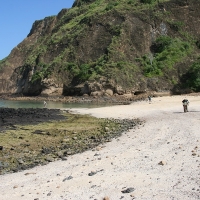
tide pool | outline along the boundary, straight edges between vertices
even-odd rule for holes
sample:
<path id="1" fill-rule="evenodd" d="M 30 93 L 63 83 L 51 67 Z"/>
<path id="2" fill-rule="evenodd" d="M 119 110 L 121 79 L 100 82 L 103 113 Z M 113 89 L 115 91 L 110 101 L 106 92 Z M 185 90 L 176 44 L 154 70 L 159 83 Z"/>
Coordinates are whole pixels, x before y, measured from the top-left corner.
<path id="1" fill-rule="evenodd" d="M 51 101 L 47 101 L 46 100 L 47 104 L 46 108 L 51 109 L 55 109 L 72 108 L 92 108 L 101 107 L 110 106 L 114 104 L 104 103 L 95 103 L 91 102 L 77 103 L 69 103 L 57 102 Z M 44 108 L 44 102 L 42 101 L 16 101 L 4 100 L 0 100 L 0 107 L 9 108 Z"/>

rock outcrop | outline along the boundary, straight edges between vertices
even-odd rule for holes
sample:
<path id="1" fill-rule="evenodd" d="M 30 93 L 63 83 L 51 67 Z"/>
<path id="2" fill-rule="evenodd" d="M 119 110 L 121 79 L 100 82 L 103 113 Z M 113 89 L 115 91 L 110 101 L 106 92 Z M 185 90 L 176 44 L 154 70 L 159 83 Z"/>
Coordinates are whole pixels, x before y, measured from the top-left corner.
<path id="1" fill-rule="evenodd" d="M 199 24 L 200 12 L 200 0 L 172 0 L 154 3 L 151 7 L 139 1 L 129 1 L 123 5 L 110 1 L 92 1 L 76 0 L 71 9 L 64 9 L 59 12 L 57 16 L 46 17 L 44 20 L 35 21 L 30 32 L 24 40 L 14 48 L 6 58 L 0 61 L 0 93 L 15 94 L 21 94 L 29 96 L 46 95 L 81 95 L 102 96 L 125 95 L 129 97 L 133 95 L 150 91 L 160 92 L 161 91 L 174 91 L 178 92 L 185 91 L 191 91 L 191 88 L 181 88 L 182 75 L 187 72 L 192 63 L 196 61 L 200 52 L 200 28 Z M 173 57 L 177 50 L 170 54 L 170 59 L 163 57 L 157 58 L 162 44 L 155 42 L 160 36 L 174 38 L 181 44 L 179 50 L 185 52 L 183 55 L 177 55 Z M 98 2 L 102 5 L 103 8 L 99 8 Z"/>

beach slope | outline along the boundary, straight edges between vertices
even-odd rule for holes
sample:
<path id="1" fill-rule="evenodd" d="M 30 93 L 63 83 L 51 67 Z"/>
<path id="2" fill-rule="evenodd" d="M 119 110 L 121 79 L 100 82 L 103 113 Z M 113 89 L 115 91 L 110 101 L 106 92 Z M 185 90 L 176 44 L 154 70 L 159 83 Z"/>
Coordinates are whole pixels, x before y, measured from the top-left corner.
<path id="1" fill-rule="evenodd" d="M 94 149 L 83 153 L 70 156 L 64 161 L 58 161 L 50 163 L 45 166 L 39 166 L 32 169 L 12 174 L 8 174 L 0 176 L 0 199 L 7 200 L 44 200 L 48 199 L 57 200 L 67 199 L 78 200 L 85 200 L 89 199 L 98 200 L 105 199 L 114 200 L 123 199 L 127 200 L 136 199 L 159 199 L 181 199 L 185 200 L 200 199 L 200 100 L 200 96 L 170 96 L 153 98 L 151 104 L 147 101 L 135 102 L 130 105 L 124 105 L 90 109 L 70 109 L 74 112 L 84 114 L 90 114 L 99 118 L 133 119 L 138 118 L 146 122 L 124 133 L 121 137 L 114 139 L 110 142 L 100 145 Z M 181 101 L 186 97 L 190 101 L 189 112 L 184 114 Z"/>

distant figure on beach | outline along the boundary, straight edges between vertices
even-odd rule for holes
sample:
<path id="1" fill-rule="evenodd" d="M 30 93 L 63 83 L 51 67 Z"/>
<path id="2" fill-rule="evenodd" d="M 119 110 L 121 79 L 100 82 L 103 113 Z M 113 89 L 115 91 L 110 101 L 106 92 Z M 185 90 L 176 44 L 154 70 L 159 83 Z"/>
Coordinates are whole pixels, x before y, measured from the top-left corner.
<path id="1" fill-rule="evenodd" d="M 185 99 L 182 101 L 184 112 L 188 112 L 189 100 L 187 99 Z"/>
<path id="2" fill-rule="evenodd" d="M 149 104 L 151 101 L 151 96 L 148 96 Z"/>
<path id="3" fill-rule="evenodd" d="M 48 106 L 47 105 L 47 102 L 45 100 L 44 102 L 44 107 Z"/>

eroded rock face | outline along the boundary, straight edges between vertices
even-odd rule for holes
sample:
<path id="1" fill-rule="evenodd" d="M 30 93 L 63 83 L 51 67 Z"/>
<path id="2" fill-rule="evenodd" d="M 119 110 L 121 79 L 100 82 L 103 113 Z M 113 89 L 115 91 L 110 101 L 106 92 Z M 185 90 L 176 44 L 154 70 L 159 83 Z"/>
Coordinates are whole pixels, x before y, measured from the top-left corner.
<path id="1" fill-rule="evenodd" d="M 58 96 L 62 95 L 63 91 L 63 89 L 62 85 L 56 84 L 54 81 L 54 79 L 48 79 L 46 78 L 41 81 L 42 87 L 43 88 L 41 94 L 41 95 L 45 95 L 47 96 L 51 95 L 51 96 L 53 95 Z"/>
<path id="2" fill-rule="evenodd" d="M 97 96 L 101 96 L 105 95 L 106 96 L 112 96 L 115 94 L 122 95 L 126 93 L 130 93 L 130 91 L 128 91 L 126 92 L 122 87 L 118 85 L 111 79 L 110 80 L 105 77 L 101 77 L 99 80 L 95 81 L 87 81 L 83 84 L 80 84 L 74 87 L 73 86 L 69 87 L 65 86 L 63 92 L 66 95 L 84 95 Z"/>

